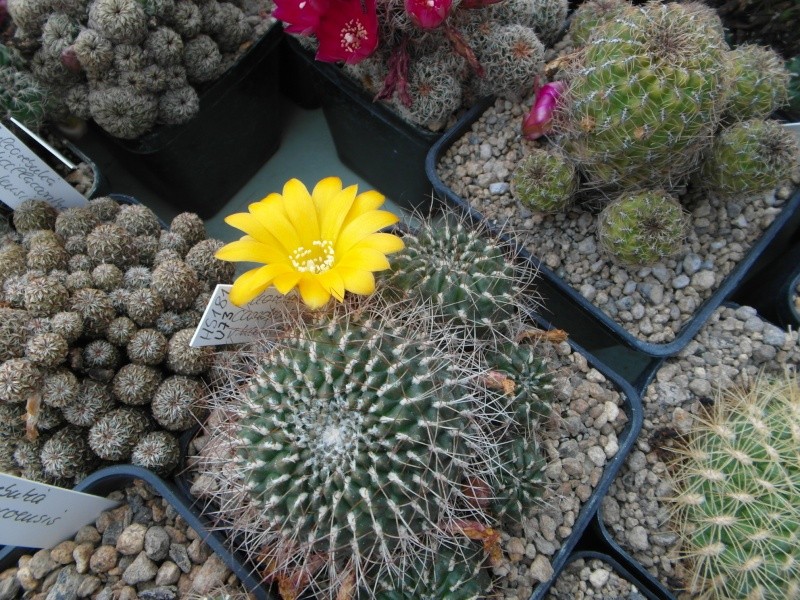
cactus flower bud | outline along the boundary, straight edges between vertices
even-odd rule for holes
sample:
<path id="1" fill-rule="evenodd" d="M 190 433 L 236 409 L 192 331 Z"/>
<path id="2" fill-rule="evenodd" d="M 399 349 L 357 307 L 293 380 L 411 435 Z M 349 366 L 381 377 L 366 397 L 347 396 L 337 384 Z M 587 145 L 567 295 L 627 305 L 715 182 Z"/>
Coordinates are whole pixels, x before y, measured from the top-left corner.
<path id="1" fill-rule="evenodd" d="M 60 53 L 60 62 L 71 72 L 76 73 L 80 73 L 83 69 L 75 49 L 74 46 L 68 46 Z"/>
<path id="2" fill-rule="evenodd" d="M 404 5 L 407 13 L 414 24 L 421 29 L 434 29 L 443 23 L 449 15 L 452 4 L 452 0 L 405 0 Z"/>
<path id="3" fill-rule="evenodd" d="M 565 82 L 557 81 L 543 85 L 536 91 L 533 105 L 530 111 L 523 121 L 522 131 L 525 138 L 534 140 L 549 132 L 552 128 L 552 116 L 559 99 L 566 87 Z"/>

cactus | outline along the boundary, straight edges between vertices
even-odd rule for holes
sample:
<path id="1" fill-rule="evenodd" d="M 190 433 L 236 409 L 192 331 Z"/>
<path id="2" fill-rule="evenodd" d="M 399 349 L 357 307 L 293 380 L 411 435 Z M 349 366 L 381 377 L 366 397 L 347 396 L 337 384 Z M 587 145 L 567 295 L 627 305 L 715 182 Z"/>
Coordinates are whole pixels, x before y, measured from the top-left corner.
<path id="1" fill-rule="evenodd" d="M 502 248 L 462 222 L 446 220 L 439 224 L 426 223 L 415 233 L 404 236 L 406 248 L 394 257 L 392 270 L 386 285 L 399 291 L 415 301 L 430 303 L 444 321 L 480 335 L 490 332 L 494 335 L 511 336 L 515 316 L 520 307 L 525 305 L 523 288 L 531 275 L 508 260 Z"/>
<path id="2" fill-rule="evenodd" d="M 25 70 L 24 60 L 12 49 L 0 44 L 0 116 L 5 118 L 13 117 L 34 130 L 39 128 L 43 123 L 47 106 L 45 90 L 36 81 L 30 73 Z"/>
<path id="3" fill-rule="evenodd" d="M 589 41 L 590 37 L 599 25 L 622 15 L 633 6 L 630 1 L 624 0 L 589 0 L 576 7 L 571 16 L 568 33 L 573 43 L 577 46 L 583 46 Z"/>
<path id="4" fill-rule="evenodd" d="M 11 412 L 18 428 L 0 428 L 1 443 L 9 445 L 0 454 L 3 470 L 69 486 L 100 461 L 134 460 L 165 474 L 177 465 L 175 436 L 159 429 L 180 432 L 194 424 L 202 411 L 191 404 L 203 394 L 200 379 L 211 366 L 211 348 L 188 348 L 188 333 L 201 316 L 195 305 L 204 306 L 215 284 L 231 282 L 231 265 L 213 258 L 213 250 L 221 243 L 207 238 L 200 218 L 182 214 L 174 219 L 178 231 L 168 233 L 202 269 L 198 272 L 174 254 L 162 264 L 173 270 L 186 289 L 177 290 L 154 265 L 155 253 L 135 252 L 136 243 L 157 248 L 162 232 L 157 215 L 141 205 L 122 208 L 112 198 L 98 198 L 84 206 L 59 212 L 43 201 L 25 201 L 9 219 L 15 228 L 0 241 L 0 302 L 0 398 L 1 413 Z M 164 308 L 165 299 L 182 306 L 178 311 Z M 16 452 L 24 461 L 13 459 Z"/>
<path id="5" fill-rule="evenodd" d="M 585 48 L 565 76 L 569 83 L 554 116 L 554 130 L 561 136 L 559 142 L 586 177 L 588 186 L 612 190 L 654 187 L 672 188 L 685 179 L 698 163 L 701 153 L 709 143 L 724 107 L 726 83 L 722 57 L 726 48 L 718 18 L 692 4 L 663 4 L 652 2 L 640 7 L 627 10 L 617 18 L 600 24 L 592 37 L 592 43 Z"/>
<path id="6" fill-rule="evenodd" d="M 729 72 L 727 76 L 733 87 L 730 99 L 725 110 L 725 120 L 742 120 L 767 118 L 776 110 L 788 103 L 788 89 L 790 74 L 786 68 L 783 59 L 774 51 L 768 47 L 747 44 L 736 47 L 725 54 Z"/>
<path id="7" fill-rule="evenodd" d="M 525 207 L 538 212 L 553 213 L 563 211 L 572 203 L 579 184 L 578 177 L 573 163 L 567 160 L 563 156 L 540 149 L 534 149 L 517 167 L 512 175 L 511 184 L 511 194 Z"/>
<path id="8" fill-rule="evenodd" d="M 783 377 L 773 378 L 763 374 L 747 385 L 721 393 L 705 418 L 697 419 L 684 447 L 679 450 L 673 469 L 674 495 L 672 499 L 675 529 L 682 540 L 681 552 L 690 571 L 690 593 L 699 598 L 794 598 L 800 593 L 800 578 L 793 566 L 799 558 L 797 541 L 800 510 L 797 500 L 800 489 L 800 390 L 796 376 L 787 372 Z"/>
<path id="9" fill-rule="evenodd" d="M 800 149 L 794 135 L 775 121 L 750 120 L 737 123 L 719 132 L 705 158 L 698 175 L 698 183 L 711 194 L 724 199 L 750 197 L 771 191 L 782 181 L 788 180 L 800 159 Z"/>
<path id="10" fill-rule="evenodd" d="M 635 266 L 651 265 L 673 256 L 681 250 L 688 230 L 688 220 L 679 202 L 673 197 L 662 191 L 648 191 L 635 194 L 623 195 L 606 206 L 598 216 L 597 227 L 597 243 L 612 259 L 623 264 Z"/>

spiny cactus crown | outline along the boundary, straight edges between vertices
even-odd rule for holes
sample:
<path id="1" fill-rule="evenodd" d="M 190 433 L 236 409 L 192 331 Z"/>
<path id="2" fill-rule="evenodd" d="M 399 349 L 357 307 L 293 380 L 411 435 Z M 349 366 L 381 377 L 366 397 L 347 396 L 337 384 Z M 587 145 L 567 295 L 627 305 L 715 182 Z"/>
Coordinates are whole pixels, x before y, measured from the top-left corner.
<path id="1" fill-rule="evenodd" d="M 674 466 L 674 522 L 683 544 L 682 552 L 692 572 L 691 592 L 703 598 L 792 598 L 800 595 L 800 579 L 796 567 L 800 558 L 798 531 L 800 516 L 800 392 L 796 375 L 788 373 L 775 379 L 763 374 L 744 387 L 720 393 L 708 417 L 697 420 L 684 448 L 680 450 Z"/>
<path id="2" fill-rule="evenodd" d="M 726 59 L 728 72 L 727 77 L 732 86 L 730 99 L 725 110 L 725 120 L 765 119 L 788 102 L 788 90 L 790 74 L 781 57 L 773 50 L 768 47 L 746 44 L 732 49 L 726 53 Z"/>
<path id="3" fill-rule="evenodd" d="M 532 210 L 549 213 L 560 212 L 567 208 L 573 201 L 578 188 L 579 181 L 574 164 L 561 155 L 541 149 L 534 149 L 529 155 L 525 157 L 512 174 L 511 185 L 511 194 L 524 206 Z"/>
<path id="4" fill-rule="evenodd" d="M 600 247 L 613 259 L 623 264 L 639 266 L 650 265 L 675 255 L 681 249 L 688 230 L 688 220 L 681 205 L 676 199 L 662 191 L 656 190 L 627 195 L 623 195 L 605 207 L 598 217 L 597 226 L 597 240 Z"/>

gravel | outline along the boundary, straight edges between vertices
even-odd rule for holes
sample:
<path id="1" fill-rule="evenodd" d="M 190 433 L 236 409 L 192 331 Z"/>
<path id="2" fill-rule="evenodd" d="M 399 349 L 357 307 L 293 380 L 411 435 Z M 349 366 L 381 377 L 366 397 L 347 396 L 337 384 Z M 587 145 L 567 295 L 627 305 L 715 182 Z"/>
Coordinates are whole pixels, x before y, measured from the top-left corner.
<path id="1" fill-rule="evenodd" d="M 644 600 L 645 598 L 633 584 L 615 572 L 611 565 L 599 559 L 584 559 L 580 558 L 572 561 L 566 566 L 546 596 L 547 600 L 582 600 L 592 598 L 596 598 L 604 600 Z"/>
<path id="2" fill-rule="evenodd" d="M 231 600 L 246 600 L 250 597 L 220 558 L 211 553 L 198 534 L 187 525 L 183 518 L 145 483 L 137 481 L 124 490 L 112 492 L 109 498 L 123 503 L 116 508 L 102 513 L 93 524 L 81 528 L 73 539 L 19 558 L 17 567 L 0 572 L 0 600 L 19 598 L 27 600 L 46 600 L 88 598 L 99 600 L 170 600 L 178 598 L 201 597 L 212 592 L 228 593 Z M 104 543 L 104 533 L 116 525 L 121 526 L 114 545 Z M 193 548 L 192 552 L 198 560 L 190 560 L 188 548 Z M 187 559 L 179 564 L 172 555 Z M 165 546 L 170 549 L 168 558 Z"/>
<path id="3" fill-rule="evenodd" d="M 567 342 L 541 345 L 556 375 L 556 398 L 552 405 L 551 415 L 541 433 L 540 447 L 547 464 L 544 473 L 545 488 L 541 500 L 541 508 L 516 528 L 502 532 L 503 557 L 501 563 L 493 568 L 495 590 L 492 599 L 527 600 L 536 584 L 553 576 L 551 561 L 571 532 L 583 503 L 587 501 L 602 478 L 605 465 L 619 450 L 620 441 L 618 436 L 628 419 L 622 408 L 624 398 L 604 376 L 588 364 L 584 356 L 574 352 Z M 214 489 L 214 479 L 191 470 L 195 460 L 189 458 L 189 467 L 192 479 L 192 493 L 203 498 Z M 194 440 L 195 453 L 209 446 L 207 437 L 200 436 Z"/>
<path id="4" fill-rule="evenodd" d="M 684 198 L 683 205 L 691 214 L 692 228 L 681 253 L 675 258 L 648 268 L 626 267 L 614 264 L 599 251 L 595 235 L 595 213 L 578 208 L 554 215 L 535 214 L 520 205 L 512 196 L 507 185 L 516 166 L 532 149 L 542 144 L 521 138 L 521 123 L 532 102 L 531 96 L 518 103 L 498 99 L 446 152 L 437 166 L 438 174 L 444 183 L 496 226 L 513 235 L 548 267 L 635 337 L 650 343 L 669 343 L 704 301 L 709 298 L 776 217 L 791 194 L 791 185 L 782 185 L 772 194 L 742 202 L 717 200 L 701 197 Z M 795 172 L 794 183 L 800 182 L 800 173 Z"/>
<path id="5" fill-rule="evenodd" d="M 685 566 L 675 558 L 679 540 L 669 526 L 669 504 L 662 499 L 670 496 L 672 489 L 667 477 L 670 454 L 669 449 L 675 447 L 677 435 L 690 432 L 696 415 L 702 411 L 704 403 L 712 402 L 718 388 L 726 389 L 758 374 L 762 370 L 779 374 L 786 365 L 796 368 L 800 361 L 800 348 L 797 331 L 782 330 L 763 320 L 749 307 L 722 307 L 715 312 L 708 323 L 678 356 L 666 360 L 644 394 L 644 424 L 634 448 L 611 486 L 602 506 L 604 521 L 611 535 L 661 581 L 674 590 L 681 588 L 686 579 Z"/>

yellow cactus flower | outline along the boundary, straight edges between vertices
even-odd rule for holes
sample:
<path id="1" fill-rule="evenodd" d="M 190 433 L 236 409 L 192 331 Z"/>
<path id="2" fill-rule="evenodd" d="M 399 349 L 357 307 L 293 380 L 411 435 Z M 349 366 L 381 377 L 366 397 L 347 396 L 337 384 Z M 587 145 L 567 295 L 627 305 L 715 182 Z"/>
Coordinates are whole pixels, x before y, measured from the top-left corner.
<path id="1" fill-rule="evenodd" d="M 225 222 L 247 234 L 241 238 L 220 248 L 215 255 L 222 260 L 264 263 L 244 273 L 235 280 L 230 295 L 231 302 L 239 306 L 246 304 L 272 285 L 284 295 L 297 287 L 304 302 L 312 308 L 323 307 L 332 297 L 341 302 L 346 291 L 357 294 L 369 294 L 375 291 L 374 273 L 390 267 L 386 255 L 404 249 L 400 237 L 379 231 L 400 221 L 393 213 L 379 209 L 386 198 L 375 190 L 359 193 L 356 185 L 343 188 L 340 178 L 330 176 L 318 182 L 311 193 L 298 179 L 290 179 L 284 186 L 282 194 L 274 193 L 248 206 L 248 213 L 237 213 L 226 217 Z"/>

